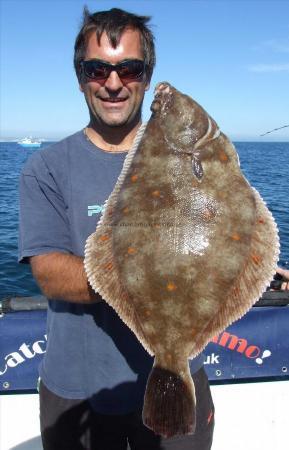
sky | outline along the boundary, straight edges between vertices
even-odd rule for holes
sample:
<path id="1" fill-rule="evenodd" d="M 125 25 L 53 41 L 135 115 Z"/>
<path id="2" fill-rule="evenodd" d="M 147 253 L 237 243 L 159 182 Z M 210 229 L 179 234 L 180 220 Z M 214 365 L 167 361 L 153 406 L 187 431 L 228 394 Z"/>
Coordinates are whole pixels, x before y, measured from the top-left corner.
<path id="1" fill-rule="evenodd" d="M 5 140 L 21 138 L 28 135 L 49 140 L 58 140 L 86 126 L 88 122 L 88 111 L 83 95 L 79 90 L 72 63 L 74 41 L 81 24 L 83 7 L 86 3 L 91 12 L 118 7 L 137 14 L 150 15 L 157 51 L 157 65 L 152 79 L 150 91 L 146 95 L 143 110 L 144 121 L 149 119 L 154 86 L 157 82 L 167 81 L 199 102 L 216 121 L 223 132 L 235 141 L 289 141 L 289 126 L 260 138 L 263 133 L 289 124 L 289 1 L 241 0 L 137 0 L 133 1 L 31 0 L 0 0 L 1 9 L 0 76 L 0 139 Z"/>

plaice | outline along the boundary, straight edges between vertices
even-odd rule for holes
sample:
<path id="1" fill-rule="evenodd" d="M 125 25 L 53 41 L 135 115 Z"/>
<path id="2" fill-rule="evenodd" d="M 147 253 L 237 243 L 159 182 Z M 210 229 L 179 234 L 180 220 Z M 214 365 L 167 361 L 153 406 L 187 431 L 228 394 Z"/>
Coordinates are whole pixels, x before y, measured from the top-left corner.
<path id="1" fill-rule="evenodd" d="M 187 360 L 197 355 L 213 337 L 244 314 L 258 299 L 271 281 L 278 261 L 279 249 L 278 231 L 273 218 L 257 191 L 250 186 L 241 171 L 237 154 L 233 145 L 199 104 L 164 81 L 157 86 L 152 107 L 152 115 L 147 125 L 141 127 L 115 187 L 106 204 L 104 213 L 94 233 L 88 238 L 85 251 L 85 267 L 90 285 L 112 306 L 150 354 L 155 356 L 154 366 L 148 380 L 143 411 L 143 422 L 158 434 L 169 436 L 194 432 L 196 419 L 196 402 L 194 388 Z"/>

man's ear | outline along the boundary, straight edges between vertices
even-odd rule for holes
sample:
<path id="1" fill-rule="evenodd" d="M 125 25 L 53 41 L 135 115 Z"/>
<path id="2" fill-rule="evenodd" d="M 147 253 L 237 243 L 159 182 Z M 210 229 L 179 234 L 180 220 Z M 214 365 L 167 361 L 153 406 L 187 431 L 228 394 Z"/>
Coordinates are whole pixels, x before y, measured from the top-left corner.
<path id="1" fill-rule="evenodd" d="M 148 91 L 150 87 L 150 84 L 151 78 L 150 76 L 149 78 L 147 73 L 145 73 L 145 91 Z"/>
<path id="2" fill-rule="evenodd" d="M 150 87 L 150 81 L 147 81 L 145 87 L 145 91 L 148 91 Z"/>
<path id="3" fill-rule="evenodd" d="M 79 83 L 79 89 L 83 94 L 84 90 L 83 87 L 81 83 Z"/>
<path id="4" fill-rule="evenodd" d="M 148 91 L 149 90 L 151 81 L 152 73 L 148 73 L 146 70 L 144 75 L 145 77 L 145 91 Z"/>

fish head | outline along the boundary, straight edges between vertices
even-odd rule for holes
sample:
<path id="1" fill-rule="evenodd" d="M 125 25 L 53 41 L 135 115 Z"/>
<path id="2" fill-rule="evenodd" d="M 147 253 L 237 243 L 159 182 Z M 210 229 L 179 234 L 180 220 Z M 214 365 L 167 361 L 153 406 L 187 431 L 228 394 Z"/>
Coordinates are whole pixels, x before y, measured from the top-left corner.
<path id="1" fill-rule="evenodd" d="M 203 141 L 219 136 L 219 130 L 216 123 L 199 104 L 190 97 L 182 93 L 176 89 L 167 82 L 162 82 L 157 84 L 154 95 L 154 99 L 151 106 L 152 113 L 152 117 L 158 122 L 158 126 L 162 129 L 165 139 L 171 149 L 180 153 L 193 153 L 198 148 Z"/>

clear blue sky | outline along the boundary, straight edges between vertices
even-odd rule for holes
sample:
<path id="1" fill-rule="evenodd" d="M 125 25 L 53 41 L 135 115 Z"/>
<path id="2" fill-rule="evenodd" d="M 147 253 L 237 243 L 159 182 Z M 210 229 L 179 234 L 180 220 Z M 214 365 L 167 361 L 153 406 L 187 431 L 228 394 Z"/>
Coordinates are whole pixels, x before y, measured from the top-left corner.
<path id="1" fill-rule="evenodd" d="M 1 0 L 1 138 L 22 137 L 28 135 L 51 139 L 59 139 L 78 130 L 87 124 L 88 116 L 86 105 L 78 87 L 72 64 L 74 39 L 79 29 L 84 3 L 94 12 L 117 6 L 135 13 L 150 15 L 156 39 L 157 55 L 157 65 L 152 81 L 152 86 L 144 103 L 144 119 L 149 119 L 153 88 L 157 82 L 166 80 L 198 101 L 214 118 L 225 133 L 233 140 L 265 140 L 258 135 L 274 128 L 289 124 L 289 2 L 256 0 L 231 1 L 205 0 L 201 1 L 187 0 L 84 1 L 80 0 Z M 267 140 L 289 140 L 289 127 L 266 136 Z"/>

